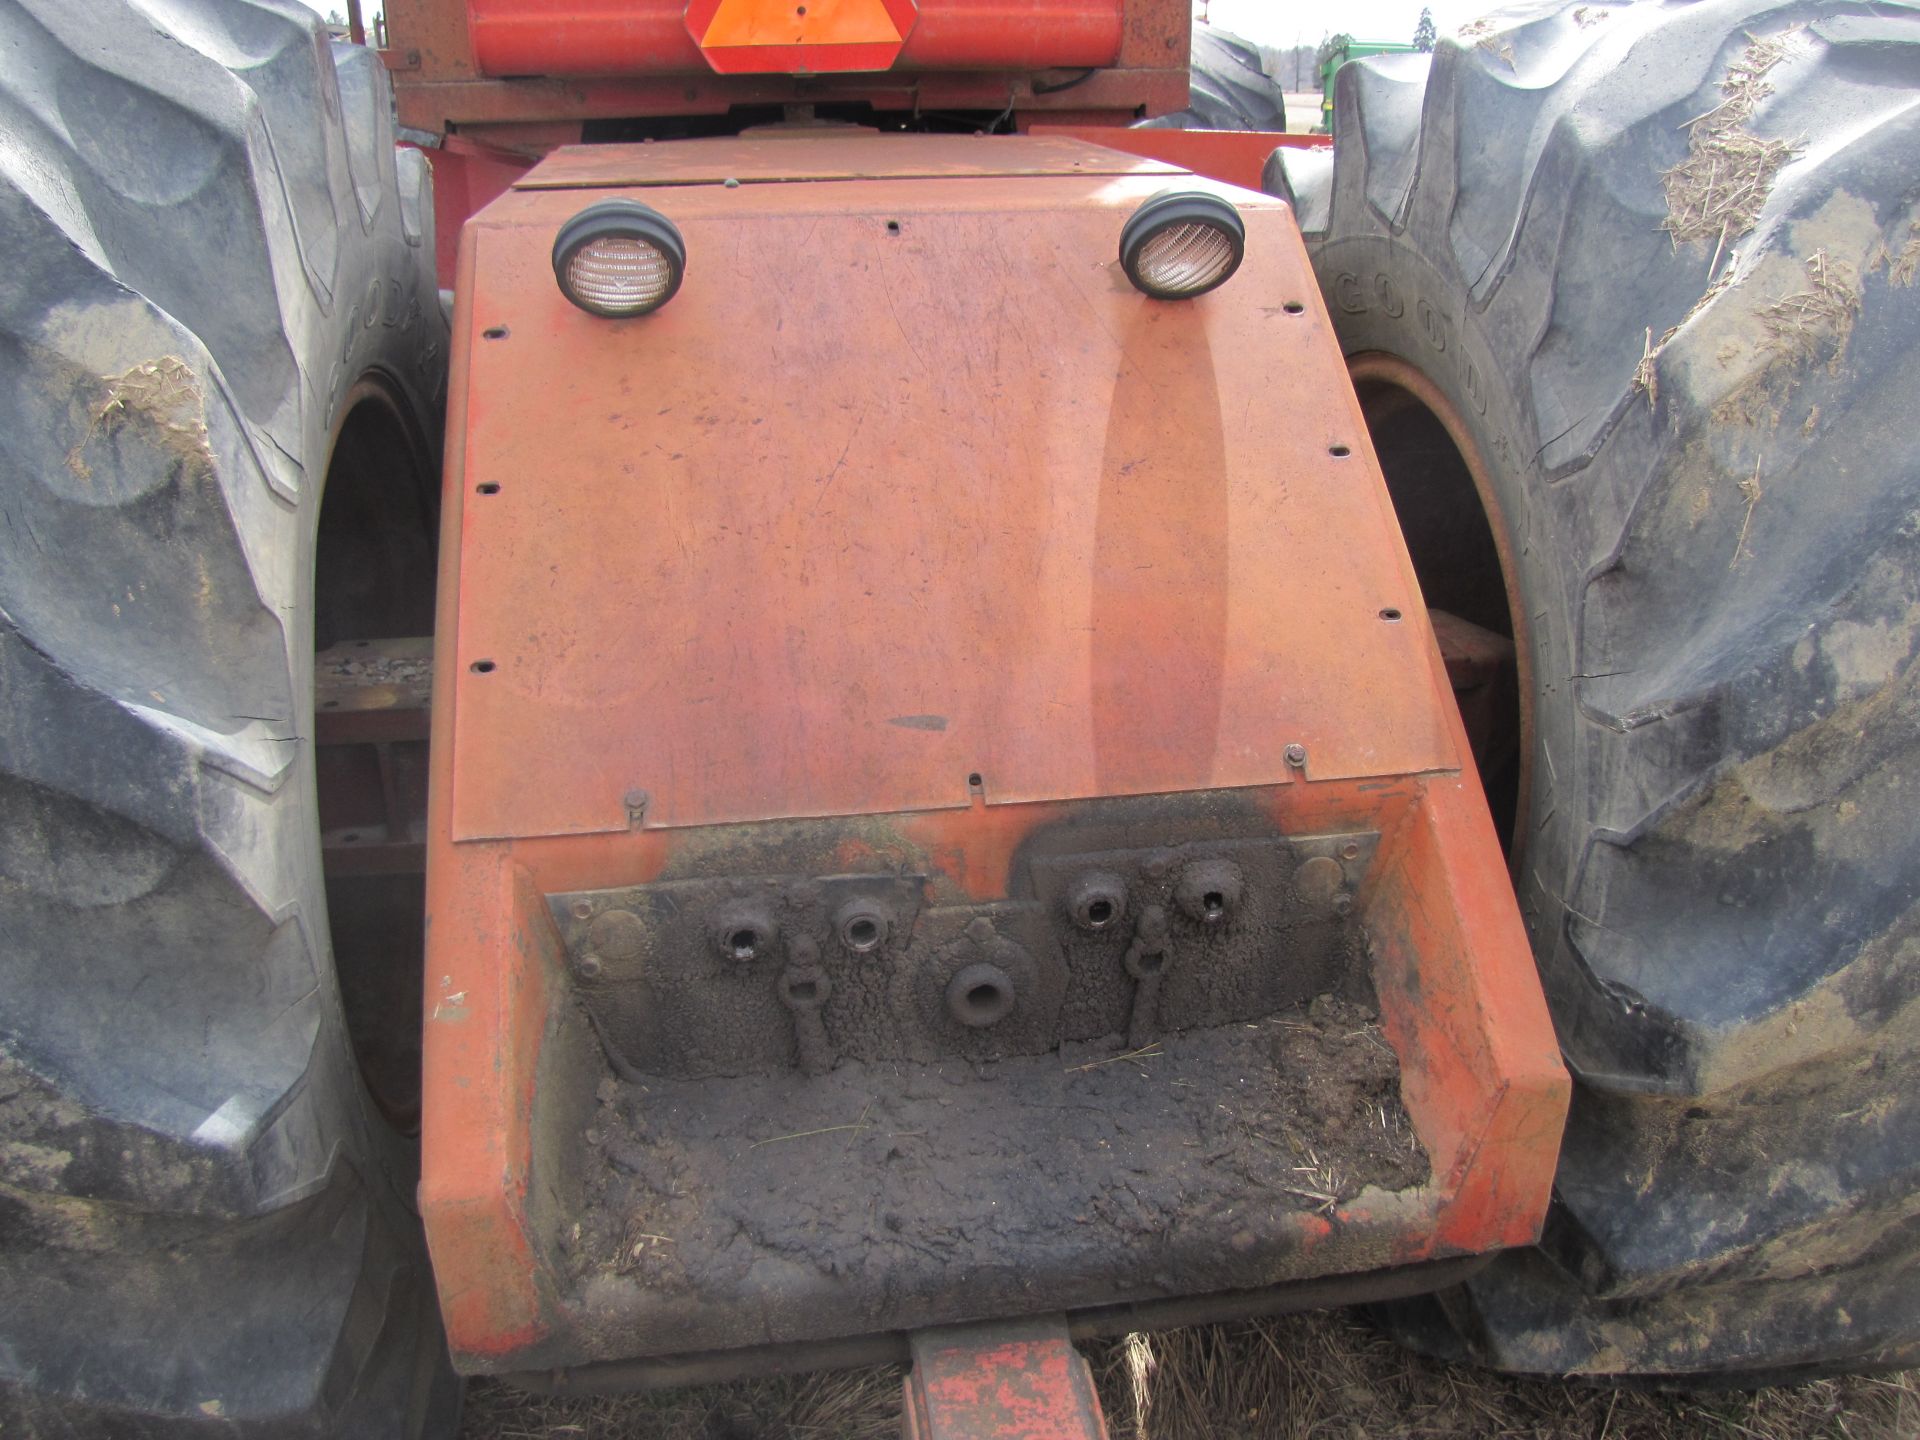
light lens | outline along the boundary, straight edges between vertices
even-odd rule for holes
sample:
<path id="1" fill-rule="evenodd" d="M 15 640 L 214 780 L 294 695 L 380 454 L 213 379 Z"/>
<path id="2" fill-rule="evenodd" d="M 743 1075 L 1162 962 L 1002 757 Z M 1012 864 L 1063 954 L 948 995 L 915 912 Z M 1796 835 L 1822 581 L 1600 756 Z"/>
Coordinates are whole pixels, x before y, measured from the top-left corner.
<path id="1" fill-rule="evenodd" d="M 1239 258 L 1229 237 L 1212 225 L 1190 222 L 1173 225 L 1157 232 L 1142 246 L 1137 264 L 1143 281 L 1152 291 L 1165 296 L 1196 294 L 1213 287 L 1226 277 Z"/>
<path id="2" fill-rule="evenodd" d="M 1244 255 L 1245 227 L 1233 205 L 1215 194 L 1201 191 L 1166 191 L 1149 198 L 1129 219 L 1122 232 L 1120 260 L 1129 278 L 1140 291 L 1156 298 L 1171 300 L 1192 298 L 1219 286 L 1234 273 Z"/>
<path id="3" fill-rule="evenodd" d="M 574 304 L 591 313 L 608 318 L 627 318 L 646 314 L 662 306 L 677 291 L 685 269 L 685 246 L 676 228 L 659 212 L 633 201 L 613 200 L 592 205 L 566 222 L 556 238 L 552 260 L 560 289 Z"/>
<path id="4" fill-rule="evenodd" d="M 643 313 L 660 303 L 674 280 L 674 266 L 660 250 L 641 238 L 626 236 L 611 236 L 589 241 L 578 248 L 567 262 L 564 287 L 574 299 L 597 313 L 622 316 Z"/>

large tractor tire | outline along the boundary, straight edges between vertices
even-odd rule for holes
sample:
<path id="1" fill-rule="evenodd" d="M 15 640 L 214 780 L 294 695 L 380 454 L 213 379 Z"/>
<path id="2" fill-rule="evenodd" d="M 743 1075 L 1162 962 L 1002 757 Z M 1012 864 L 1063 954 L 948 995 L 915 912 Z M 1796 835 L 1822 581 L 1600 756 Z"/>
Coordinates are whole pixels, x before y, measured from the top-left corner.
<path id="1" fill-rule="evenodd" d="M 434 286 L 429 178 L 421 155 L 395 150 L 390 91 L 377 55 L 330 43 L 295 0 L 25 0 L 0 6 L 0 254 L 0 931 L 0 1434 L 414 1437 L 448 1432 L 459 1408 L 412 1196 L 416 1158 L 369 1104 L 345 1025 L 324 900 L 312 735 L 316 541 L 323 490 L 392 487 L 431 500 L 447 340 Z M 366 574 L 345 581 L 343 614 L 365 599 Z"/>
<path id="2" fill-rule="evenodd" d="M 1139 123 L 1136 128 L 1157 128 L 1286 131 L 1284 97 L 1279 83 L 1269 74 L 1259 47 L 1237 35 L 1208 25 L 1195 24 L 1191 40 L 1189 103 L 1186 109 Z"/>
<path id="3" fill-rule="evenodd" d="M 1334 159 L 1282 151 L 1268 185 L 1294 202 L 1430 599 L 1467 610 L 1492 600 L 1520 649 L 1524 770 L 1512 833 L 1514 882 L 1577 1092 L 1542 1245 L 1506 1257 L 1464 1288 L 1390 1317 L 1416 1344 L 1512 1370 L 1595 1376 L 1767 1376 L 1911 1363 L 1920 1358 L 1920 590 L 1920 10 L 1905 4 L 1703 2 L 1511 9 L 1420 56 L 1379 58 L 1340 72 Z"/>

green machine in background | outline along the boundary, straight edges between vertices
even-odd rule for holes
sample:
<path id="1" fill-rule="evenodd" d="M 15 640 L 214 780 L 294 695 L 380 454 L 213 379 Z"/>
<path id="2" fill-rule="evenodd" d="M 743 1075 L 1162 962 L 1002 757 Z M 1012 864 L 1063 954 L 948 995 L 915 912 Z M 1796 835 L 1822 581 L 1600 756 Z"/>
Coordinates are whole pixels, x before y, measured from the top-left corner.
<path id="1" fill-rule="evenodd" d="M 1412 43 L 1359 41 L 1348 35 L 1340 34 L 1334 36 L 1322 45 L 1318 53 L 1322 98 L 1319 124 L 1315 133 L 1331 134 L 1333 130 L 1334 92 L 1334 78 L 1337 71 L 1348 62 L 1373 55 L 1411 53 L 1418 48 Z"/>

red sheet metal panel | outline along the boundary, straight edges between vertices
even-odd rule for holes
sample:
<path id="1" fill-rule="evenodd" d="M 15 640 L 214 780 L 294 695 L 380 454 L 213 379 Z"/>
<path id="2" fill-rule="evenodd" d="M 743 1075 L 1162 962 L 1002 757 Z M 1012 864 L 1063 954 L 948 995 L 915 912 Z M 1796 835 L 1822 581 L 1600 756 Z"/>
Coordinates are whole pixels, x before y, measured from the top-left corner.
<path id="1" fill-rule="evenodd" d="M 1374 827 L 1382 833 L 1381 875 L 1359 895 L 1384 1033 L 1399 1058 L 1404 1102 L 1434 1168 L 1428 1185 L 1394 1196 L 1368 1190 L 1346 1205 L 1293 1214 L 1283 1237 L 1245 1261 L 1250 1286 L 1532 1243 L 1547 1205 L 1569 1087 L 1483 802 L 1470 772 L 1394 782 L 1328 781 L 1280 786 L 1252 797 L 1287 835 Z M 550 1116 L 558 1099 L 549 1055 L 587 1023 L 573 1003 L 545 895 L 569 889 L 641 882 L 683 865 L 715 838 L 686 830 L 642 828 L 614 834 L 452 844 L 447 838 L 452 706 L 437 702 L 424 1095 L 422 1206 L 455 1360 L 467 1372 L 539 1368 L 618 1356 L 620 1339 L 585 1321 L 551 1245 L 569 1217 L 539 1217 L 538 1134 L 568 1127 Z M 1066 815 L 1059 806 L 975 807 L 892 819 L 905 854 L 976 896 L 1003 894 L 1021 843 Z M 817 1339 L 847 1333 L 859 1323 L 831 1303 L 834 1277 L 822 1273 Z M 464 583 L 457 562 L 443 571 L 442 601 L 450 604 Z M 1406 679 L 1421 688 L 1438 681 L 1438 657 L 1430 657 Z M 451 651 L 442 655 L 436 695 L 445 696 L 454 681 Z M 1250 1206 L 1271 1207 L 1274 1197 L 1249 1194 Z"/>
<path id="2" fill-rule="evenodd" d="M 515 183 L 534 162 L 529 158 L 475 143 L 462 135 L 449 135 L 429 158 L 432 165 L 437 277 L 440 285 L 451 288 L 455 281 L 459 240 L 465 220 Z"/>
<path id="3" fill-rule="evenodd" d="M 466 0 L 472 48 L 479 72 L 491 76 L 609 76 L 707 70 L 710 63 L 688 28 L 688 0 Z M 1124 0 L 1043 0 L 1033 4 L 1008 0 L 921 0 L 919 22 L 908 29 L 896 65 L 911 70 L 1006 69 L 1111 66 L 1121 57 Z M 818 0 L 806 9 L 825 11 L 836 9 L 836 0 Z"/>
<path id="4" fill-rule="evenodd" d="M 473 134 L 482 126 L 497 143 L 522 146 L 525 126 L 647 116 L 724 114 L 732 107 L 791 103 L 868 105 L 897 114 L 971 110 L 1000 113 L 1013 98 L 1017 116 L 1043 112 L 1115 124 L 1181 109 L 1187 102 L 1190 7 L 1186 0 L 1076 0 L 1030 5 L 1018 0 L 939 0 L 921 12 L 897 62 L 887 71 L 821 75 L 719 74 L 707 63 L 685 25 L 686 0 L 473 0 L 386 0 L 389 64 L 402 123 L 412 129 Z M 1072 79 L 1071 87 L 1034 93 L 1034 84 Z"/>
<path id="5" fill-rule="evenodd" d="M 463 1370 L 536 1369 L 621 1356 L 622 1335 L 590 1322 L 563 1257 L 574 1152 L 601 1073 L 551 896 L 773 864 L 804 826 L 687 829 L 703 819 L 877 815 L 829 826 L 790 862 L 806 875 L 924 875 L 931 904 L 998 903 L 1021 885 L 1024 847 L 1118 794 L 1228 786 L 1281 837 L 1374 831 L 1380 858 L 1353 900 L 1409 1116 L 1433 1169 L 1419 1188 L 1308 1211 L 1264 1200 L 1279 1226 L 1244 1264 L 1248 1284 L 1272 1284 L 1530 1242 L 1545 1210 L 1569 1086 L 1448 688 L 1334 340 L 1285 207 L 1247 194 L 1248 268 L 1220 291 L 1184 306 L 1144 301 L 1116 271 L 1117 230 L 1160 174 L 1069 174 L 662 188 L 647 193 L 687 234 L 690 277 L 666 310 L 637 323 L 590 320 L 557 296 L 547 258 L 556 226 L 600 192 L 521 190 L 499 199 L 463 236 L 449 429 L 434 710 L 422 1202 L 453 1351 Z M 813 1339 L 857 1332 L 830 1272 L 795 1267 Z M 870 170 L 929 164 L 911 140 L 894 145 Z"/>
<path id="6" fill-rule="evenodd" d="M 1187 172 L 1182 165 L 1139 157 L 1072 139 L 1028 139 L 1010 147 L 1003 137 L 968 135 L 916 136 L 908 140 L 877 136 L 869 132 L 796 129 L 652 146 L 579 145 L 558 150 L 514 183 L 517 189 L 607 189 L 720 184 L 731 178 L 743 185 L 867 179 L 995 178 L 1108 175 L 1160 175 L 1168 185 Z"/>
<path id="7" fill-rule="evenodd" d="M 992 803 L 1215 788 L 1451 769 L 1459 761 L 1431 697 L 1403 682 L 1432 644 L 1383 494 L 1367 482 L 1366 433 L 1284 206 L 1243 192 L 1249 260 L 1233 283 L 1195 302 L 1164 305 L 1135 293 L 1114 260 L 1118 227 L 1160 176 L 682 188 L 650 195 L 686 233 L 689 275 L 674 302 L 641 322 L 607 322 L 574 309 L 555 289 L 548 255 L 555 230 L 588 196 L 517 191 L 474 225 L 482 288 L 474 305 L 459 616 L 453 822 L 456 839 L 625 829 L 629 794 L 645 791 L 649 826 L 965 806 L 976 788 Z M 915 141 L 871 140 L 911 166 Z"/>

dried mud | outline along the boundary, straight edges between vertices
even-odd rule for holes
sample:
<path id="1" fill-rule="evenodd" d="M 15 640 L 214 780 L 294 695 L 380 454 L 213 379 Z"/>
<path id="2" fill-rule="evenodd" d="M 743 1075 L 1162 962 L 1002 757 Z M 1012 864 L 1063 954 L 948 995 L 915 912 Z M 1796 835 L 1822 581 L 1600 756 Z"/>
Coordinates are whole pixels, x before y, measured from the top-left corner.
<path id="1" fill-rule="evenodd" d="M 430 703 L 433 675 L 433 654 L 431 638 L 411 638 L 341 644 L 322 651 L 315 660 L 316 702 L 326 708 L 378 708 L 401 703 L 418 708 Z"/>
<path id="2" fill-rule="evenodd" d="M 1048 1300 L 1047 1308 L 1269 1283 L 1302 1273 L 1303 1216 L 1332 1214 L 1370 1186 L 1394 1192 L 1422 1184 L 1430 1168 L 1399 1099 L 1398 1062 L 1367 1009 L 1324 995 L 1308 1005 L 1261 1021 L 1175 1035 L 1129 1051 L 1113 1040 L 985 1065 L 843 1065 L 820 1077 L 784 1074 L 692 1082 L 605 1083 L 581 1141 L 587 1188 L 585 1217 L 563 1241 L 576 1290 L 607 1332 L 683 1350 L 820 1332 L 823 1304 L 846 1333 L 927 1323 Z"/>

